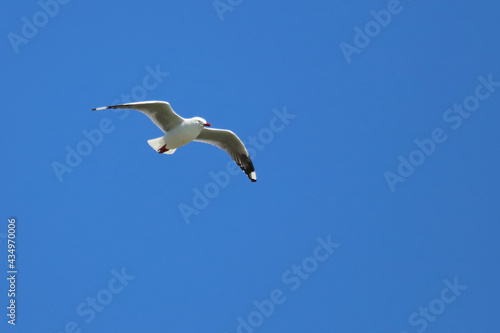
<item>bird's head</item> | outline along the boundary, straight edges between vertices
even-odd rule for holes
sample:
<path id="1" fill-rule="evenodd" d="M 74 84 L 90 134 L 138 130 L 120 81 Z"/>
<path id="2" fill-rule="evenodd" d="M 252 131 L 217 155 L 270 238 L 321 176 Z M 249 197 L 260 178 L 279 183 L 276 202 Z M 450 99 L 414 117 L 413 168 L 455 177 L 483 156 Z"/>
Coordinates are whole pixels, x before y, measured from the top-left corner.
<path id="1" fill-rule="evenodd" d="M 209 127 L 212 125 L 209 123 L 204 119 L 199 117 L 195 117 L 194 119 L 193 117 L 194 122 L 199 124 L 200 126 L 205 127 Z"/>

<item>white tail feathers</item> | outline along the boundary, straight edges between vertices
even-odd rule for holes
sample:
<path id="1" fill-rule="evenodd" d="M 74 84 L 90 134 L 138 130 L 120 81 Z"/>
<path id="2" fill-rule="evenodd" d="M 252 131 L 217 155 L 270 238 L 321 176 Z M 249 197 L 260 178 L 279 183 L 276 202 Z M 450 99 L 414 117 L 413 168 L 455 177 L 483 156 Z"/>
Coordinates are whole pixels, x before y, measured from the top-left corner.
<path id="1" fill-rule="evenodd" d="M 165 144 L 165 143 L 162 136 L 158 138 L 152 139 L 147 141 L 150 146 L 156 151 L 160 150 Z M 174 149 L 168 149 L 168 146 L 167 148 L 168 150 L 162 153 L 165 154 L 172 154 L 176 151 L 175 147 Z"/>

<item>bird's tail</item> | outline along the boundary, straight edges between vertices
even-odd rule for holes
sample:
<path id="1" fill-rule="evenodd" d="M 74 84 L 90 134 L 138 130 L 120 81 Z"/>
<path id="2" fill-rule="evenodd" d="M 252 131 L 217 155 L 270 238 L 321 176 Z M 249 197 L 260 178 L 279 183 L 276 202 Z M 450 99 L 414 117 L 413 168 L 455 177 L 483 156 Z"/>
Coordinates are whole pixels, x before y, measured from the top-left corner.
<path id="1" fill-rule="evenodd" d="M 165 144 L 165 143 L 162 136 L 158 138 L 152 139 L 147 141 L 150 146 L 156 151 L 159 152 L 159 151 Z M 172 154 L 176 151 L 175 147 L 174 149 L 168 149 L 168 147 L 166 147 L 168 150 L 161 153 L 166 154 Z"/>

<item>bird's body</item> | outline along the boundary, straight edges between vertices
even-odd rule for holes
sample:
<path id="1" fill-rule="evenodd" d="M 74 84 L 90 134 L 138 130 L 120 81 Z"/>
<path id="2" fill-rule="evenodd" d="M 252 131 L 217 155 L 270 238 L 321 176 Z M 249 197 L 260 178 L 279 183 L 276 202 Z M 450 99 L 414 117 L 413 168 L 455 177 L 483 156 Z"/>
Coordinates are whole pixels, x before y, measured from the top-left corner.
<path id="1" fill-rule="evenodd" d="M 190 121 L 193 119 L 187 119 L 186 121 L 174 128 L 167 132 L 162 138 L 164 142 L 169 148 L 169 149 L 181 147 L 195 140 L 203 129 L 203 127 L 200 127 L 198 122 L 194 121 Z"/>
<path id="2" fill-rule="evenodd" d="M 164 136 L 154 139 L 148 140 L 148 144 L 158 152 L 161 147 L 165 146 L 168 150 L 160 152 L 167 154 L 173 154 L 177 148 L 181 147 L 195 140 L 203 129 L 199 124 L 198 119 L 206 122 L 200 118 L 187 119 L 182 123 L 166 132 Z"/>
<path id="3" fill-rule="evenodd" d="M 147 115 L 166 135 L 155 139 L 148 140 L 148 144 L 159 153 L 168 154 L 173 154 L 177 148 L 181 147 L 193 141 L 208 143 L 216 146 L 226 151 L 248 176 L 252 182 L 256 182 L 256 174 L 252 162 L 244 145 L 238 137 L 232 132 L 228 130 L 211 129 L 205 128 L 211 125 L 202 118 L 198 117 L 187 119 L 182 118 L 175 113 L 167 102 L 157 101 L 144 101 L 146 102 L 131 103 L 97 108 L 92 111 L 107 109 L 135 109 Z"/>

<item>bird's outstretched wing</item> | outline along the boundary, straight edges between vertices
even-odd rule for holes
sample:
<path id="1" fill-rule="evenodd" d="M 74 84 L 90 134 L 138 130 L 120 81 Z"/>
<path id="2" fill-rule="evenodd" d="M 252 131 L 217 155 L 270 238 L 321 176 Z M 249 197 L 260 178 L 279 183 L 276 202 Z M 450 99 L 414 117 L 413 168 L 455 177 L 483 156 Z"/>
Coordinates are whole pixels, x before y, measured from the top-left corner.
<path id="1" fill-rule="evenodd" d="M 175 127 L 183 122 L 183 118 L 177 115 L 173 110 L 168 102 L 160 101 L 145 101 L 143 102 L 129 103 L 125 104 L 110 106 L 96 108 L 91 110 L 94 111 L 108 109 L 133 109 L 141 112 L 148 116 L 164 133 Z"/>
<path id="2" fill-rule="evenodd" d="M 195 140 L 196 141 L 210 144 L 226 151 L 231 157 L 240 167 L 245 172 L 252 182 L 256 182 L 257 178 L 253 164 L 245 147 L 241 140 L 232 131 L 226 130 L 204 128 Z"/>

